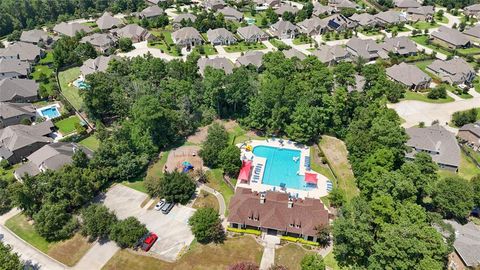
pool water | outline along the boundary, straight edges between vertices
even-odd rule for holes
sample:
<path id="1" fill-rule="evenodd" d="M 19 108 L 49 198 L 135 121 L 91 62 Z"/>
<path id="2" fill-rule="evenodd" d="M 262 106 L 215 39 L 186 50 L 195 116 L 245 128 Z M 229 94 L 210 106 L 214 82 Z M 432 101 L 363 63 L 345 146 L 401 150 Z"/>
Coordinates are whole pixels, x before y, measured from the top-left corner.
<path id="1" fill-rule="evenodd" d="M 52 119 L 58 117 L 61 115 L 56 107 L 51 107 L 43 109 L 41 111 L 42 116 L 47 117 L 45 118 Z"/>
<path id="2" fill-rule="evenodd" d="M 304 176 L 297 175 L 298 170 L 299 171 L 301 152 L 297 150 L 286 149 L 267 146 L 255 146 L 252 153 L 256 156 L 266 158 L 266 163 L 262 183 L 265 184 L 275 186 L 280 186 L 284 183 L 286 188 L 290 188 L 304 190 L 308 189 L 305 185 Z M 297 161 L 293 160 L 297 158 Z"/>

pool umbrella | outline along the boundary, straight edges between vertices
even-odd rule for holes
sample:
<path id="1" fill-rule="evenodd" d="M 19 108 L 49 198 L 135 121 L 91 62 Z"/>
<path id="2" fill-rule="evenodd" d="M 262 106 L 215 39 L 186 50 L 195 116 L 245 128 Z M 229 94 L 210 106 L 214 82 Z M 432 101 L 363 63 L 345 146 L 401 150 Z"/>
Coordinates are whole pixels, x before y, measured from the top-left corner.
<path id="1" fill-rule="evenodd" d="M 309 184 L 317 185 L 318 179 L 317 180 L 317 175 L 312 173 L 305 173 L 305 181 L 308 185 Z"/>

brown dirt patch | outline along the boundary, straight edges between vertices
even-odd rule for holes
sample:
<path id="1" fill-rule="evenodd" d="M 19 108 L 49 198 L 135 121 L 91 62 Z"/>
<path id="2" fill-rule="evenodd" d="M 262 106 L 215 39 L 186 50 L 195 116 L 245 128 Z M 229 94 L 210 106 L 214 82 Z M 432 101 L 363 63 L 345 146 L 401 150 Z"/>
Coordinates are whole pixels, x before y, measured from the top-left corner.
<path id="1" fill-rule="evenodd" d="M 203 163 L 202 159 L 198 155 L 200 148 L 199 146 L 181 146 L 181 147 L 174 149 L 170 151 L 165 165 L 165 169 L 169 172 L 173 172 L 175 169 L 182 170 L 182 163 L 186 161 L 191 163 L 195 169 L 201 168 L 203 167 Z"/>
<path id="2" fill-rule="evenodd" d="M 79 234 L 77 234 L 70 239 L 61 242 L 56 244 L 49 250 L 48 255 L 57 260 L 64 263 L 68 266 L 72 266 L 76 264 L 86 253 L 91 247 L 93 243 L 88 242 L 87 238 L 84 237 Z"/>
<path id="3" fill-rule="evenodd" d="M 187 142 L 192 144 L 196 144 L 198 145 L 202 144 L 205 140 L 207 136 L 208 132 L 208 127 L 211 125 L 209 125 L 202 127 L 198 128 L 195 134 L 191 135 L 187 138 Z M 232 120 L 225 121 L 223 120 L 215 120 L 216 123 L 219 123 L 223 125 L 227 131 L 227 132 L 232 131 L 235 127 L 239 126 L 237 125 L 239 124 Z"/>

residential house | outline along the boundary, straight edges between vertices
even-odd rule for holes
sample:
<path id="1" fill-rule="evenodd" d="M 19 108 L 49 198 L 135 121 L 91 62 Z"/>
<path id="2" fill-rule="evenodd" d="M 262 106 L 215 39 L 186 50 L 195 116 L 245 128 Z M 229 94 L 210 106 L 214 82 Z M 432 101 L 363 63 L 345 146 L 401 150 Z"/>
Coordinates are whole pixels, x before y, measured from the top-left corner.
<path id="1" fill-rule="evenodd" d="M 237 42 L 237 40 L 233 33 L 224 28 L 219 28 L 215 29 L 209 29 L 206 34 L 207 34 L 208 41 L 212 43 L 214 46 L 221 45 L 229 45 L 233 44 Z"/>
<path id="2" fill-rule="evenodd" d="M 291 39 L 295 38 L 299 31 L 297 26 L 288 21 L 280 20 L 270 26 L 270 31 L 272 35 L 281 39 Z"/>
<path id="3" fill-rule="evenodd" d="M 340 45 L 329 46 L 327 45 L 320 45 L 317 50 L 313 51 L 312 55 L 316 56 L 321 62 L 328 65 L 332 65 L 340 62 L 341 61 L 346 61 L 350 60 L 349 56 L 350 56 L 349 52 L 345 48 Z"/>
<path id="4" fill-rule="evenodd" d="M 90 43 L 97 51 L 101 53 L 105 53 L 110 49 L 116 46 L 118 39 L 117 37 L 109 33 L 95 33 L 95 34 L 88 36 L 83 37 L 80 41 L 82 43 Z"/>
<path id="5" fill-rule="evenodd" d="M 224 19 L 234 21 L 241 22 L 243 19 L 243 13 L 231 7 L 228 7 L 228 6 L 218 10 L 217 13 L 222 14 L 223 14 L 224 18 Z"/>
<path id="6" fill-rule="evenodd" d="M 155 36 L 145 29 L 135 24 L 130 24 L 118 29 L 112 29 L 111 32 L 115 37 L 120 38 L 127 38 L 131 39 L 134 43 L 155 39 Z"/>
<path id="7" fill-rule="evenodd" d="M 15 164 L 20 162 L 25 158 L 45 145 L 50 143 L 54 140 L 48 136 L 53 132 L 54 126 L 50 120 L 30 126 L 26 125 L 12 125 L 0 130 L 0 159 L 5 159 L 11 164 Z"/>
<path id="8" fill-rule="evenodd" d="M 421 70 L 415 65 L 407 64 L 403 62 L 399 64 L 394 65 L 386 69 L 386 73 L 388 77 L 392 80 L 397 82 L 405 86 L 409 89 L 415 91 L 428 88 L 432 79 L 425 73 Z"/>
<path id="9" fill-rule="evenodd" d="M 113 59 L 117 57 L 114 56 L 98 56 L 98 57 L 94 59 L 90 59 L 86 60 L 80 68 L 81 74 L 85 76 L 96 72 L 104 72 L 107 70 L 109 62 Z"/>
<path id="10" fill-rule="evenodd" d="M 355 13 L 349 19 L 357 23 L 357 25 L 358 25 L 364 28 L 373 27 L 377 26 L 378 22 L 375 18 L 375 16 L 368 13 L 359 13 L 361 14 Z"/>
<path id="11" fill-rule="evenodd" d="M 421 6 L 421 4 L 415 0 L 395 0 L 394 3 L 395 7 L 402 9 L 417 8 Z"/>
<path id="12" fill-rule="evenodd" d="M 38 94 L 39 84 L 33 80 L 25 79 L 8 78 L 0 80 L 0 102 L 8 102 L 29 103 L 34 102 L 38 100 Z"/>
<path id="13" fill-rule="evenodd" d="M 381 45 L 384 50 L 388 53 L 392 53 L 397 54 L 403 56 L 408 56 L 417 54 L 417 47 L 415 43 L 407 37 L 402 36 L 402 37 L 385 38 L 384 43 Z"/>
<path id="14" fill-rule="evenodd" d="M 31 103 L 18 103 L 4 102 L 0 102 L 0 128 L 4 128 L 8 126 L 20 124 L 22 121 L 27 120 L 31 122 L 34 122 L 36 114 L 36 110 Z"/>
<path id="15" fill-rule="evenodd" d="M 292 48 L 291 49 L 285 50 L 282 51 L 285 57 L 289 59 L 294 58 L 294 57 L 299 59 L 300 60 L 304 60 L 306 57 L 306 55 L 296 49 Z"/>
<path id="16" fill-rule="evenodd" d="M 157 5 L 161 2 L 163 2 L 166 0 L 146 0 L 147 4 L 152 5 Z"/>
<path id="17" fill-rule="evenodd" d="M 355 3 L 349 0 L 328 0 L 328 5 L 334 8 L 338 11 L 349 8 L 352 9 L 357 9 L 358 7 L 359 6 Z"/>
<path id="18" fill-rule="evenodd" d="M 422 6 L 420 7 L 412 8 L 408 8 L 407 11 L 407 16 L 409 20 L 414 22 L 421 21 L 428 21 L 432 20 L 435 13 L 435 9 L 434 6 Z"/>
<path id="19" fill-rule="evenodd" d="M 109 29 L 121 27 L 123 24 L 123 22 L 119 19 L 112 16 L 109 12 L 105 12 L 96 22 L 97 25 L 100 30 L 109 30 Z"/>
<path id="20" fill-rule="evenodd" d="M 423 152 L 429 154 L 434 162 L 438 164 L 440 168 L 452 171 L 457 171 L 460 161 L 460 148 L 454 134 L 450 132 L 443 127 L 438 125 L 435 125 L 423 128 L 413 127 L 406 129 L 406 133 L 410 137 L 406 144 L 412 150 L 406 153 L 406 157 L 409 159 L 413 159 L 416 153 Z"/>
<path id="21" fill-rule="evenodd" d="M 356 58 L 360 57 L 368 61 L 374 60 L 378 58 L 387 59 L 389 54 L 385 51 L 384 51 L 380 44 L 377 44 L 375 40 L 371 39 L 360 39 L 355 37 L 349 40 L 346 44 L 346 48 L 348 52 L 352 55 L 352 57 Z"/>
<path id="22" fill-rule="evenodd" d="M 455 85 L 462 85 L 460 84 L 468 85 L 472 82 L 476 75 L 475 71 L 471 65 L 461 58 L 455 58 L 446 61 L 440 60 L 436 60 L 427 66 L 427 70 L 432 73 L 438 76 L 443 81 Z"/>
<path id="23" fill-rule="evenodd" d="M 395 25 L 399 24 L 404 23 L 407 21 L 405 14 L 393 10 L 389 10 L 387 11 L 381 12 L 375 15 L 374 14 L 376 21 L 377 19 L 378 24 L 385 27 L 386 26 Z"/>
<path id="24" fill-rule="evenodd" d="M 14 43 L 3 49 L 0 49 L 0 59 L 4 58 L 5 59 L 17 59 L 21 61 L 25 61 L 31 63 L 35 63 L 41 59 L 44 55 L 44 51 L 38 46 L 31 43 L 19 42 Z"/>
<path id="25" fill-rule="evenodd" d="M 322 19 L 327 26 L 329 30 L 340 32 L 348 29 L 352 29 L 356 27 L 357 23 L 349 18 L 341 14 L 334 14 L 330 16 L 323 19 Z"/>
<path id="26" fill-rule="evenodd" d="M 347 87 L 347 91 L 350 93 L 355 91 L 360 92 L 362 92 L 366 83 L 366 81 L 365 77 L 357 74 L 354 75 L 355 80 L 355 84 L 353 85 L 348 85 Z"/>
<path id="27" fill-rule="evenodd" d="M 474 150 L 478 151 L 480 147 L 480 121 L 478 121 L 474 123 L 470 123 L 463 126 L 459 129 L 457 136 L 458 137 L 463 141 L 464 141 L 474 149 Z"/>
<path id="28" fill-rule="evenodd" d="M 312 16 L 312 17 L 303 21 L 298 23 L 298 27 L 300 32 L 310 36 L 323 34 L 327 29 L 327 22 L 326 21 L 314 16 Z"/>
<path id="29" fill-rule="evenodd" d="M 197 17 L 195 15 L 188 13 L 183 13 L 181 14 L 180 14 L 174 18 L 172 23 L 173 27 L 174 30 L 178 30 L 183 27 L 192 25 L 196 20 Z"/>
<path id="30" fill-rule="evenodd" d="M 480 24 L 478 24 L 476 25 L 468 28 L 463 31 L 463 34 L 468 35 L 470 39 L 476 42 L 480 42 Z"/>
<path id="31" fill-rule="evenodd" d="M 216 11 L 225 7 L 226 5 L 226 3 L 222 0 L 206 0 L 201 3 L 202 7 L 203 7 L 208 11 Z"/>
<path id="32" fill-rule="evenodd" d="M 192 47 L 197 45 L 201 45 L 203 43 L 203 39 L 198 30 L 192 27 L 184 27 L 172 33 L 172 38 L 175 44 L 176 44 L 183 47 Z"/>
<path id="33" fill-rule="evenodd" d="M 62 22 L 54 26 L 53 31 L 57 33 L 58 34 L 73 37 L 75 36 L 77 32 L 80 32 L 89 33 L 93 31 L 91 28 L 85 25 L 78 23 L 70 23 Z"/>
<path id="34" fill-rule="evenodd" d="M 136 14 L 137 17 L 141 19 L 149 19 L 154 18 L 160 16 L 164 14 L 164 10 L 157 5 L 154 5 L 150 6 L 137 13 Z"/>
<path id="35" fill-rule="evenodd" d="M 270 36 L 257 26 L 255 25 L 250 25 L 245 27 L 241 27 L 237 29 L 237 33 L 245 42 L 250 43 L 254 43 L 262 41 L 268 40 L 269 37 Z"/>
<path id="36" fill-rule="evenodd" d="M 282 4 L 274 11 L 277 15 L 282 16 L 283 16 L 284 13 L 287 12 L 294 14 L 294 15 L 298 13 L 299 9 L 291 5 L 287 4 Z"/>
<path id="37" fill-rule="evenodd" d="M 294 237 L 299 237 L 309 241 L 317 241 L 317 226 L 329 225 L 329 214 L 322 202 L 318 199 L 308 198 L 303 199 L 293 198 L 288 194 L 283 192 L 269 191 L 262 193 L 254 192 L 250 189 L 238 187 L 232 198 L 229 207 L 229 211 L 228 222 L 230 227 L 242 229 L 255 229 L 271 235 L 286 235 Z"/>
<path id="38" fill-rule="evenodd" d="M 261 67 L 263 63 L 263 57 L 264 53 L 260 51 L 248 51 L 243 55 L 238 58 L 237 57 L 236 65 L 239 66 L 245 66 L 252 65 L 256 67 L 257 69 L 261 68 Z"/>
<path id="39" fill-rule="evenodd" d="M 0 80 L 7 78 L 27 78 L 31 71 L 31 67 L 29 63 L 28 62 L 24 62 L 17 59 L 10 59 L 0 58 Z"/>
<path id="40" fill-rule="evenodd" d="M 480 231 L 479 226 L 470 221 L 464 225 L 452 220 L 445 220 L 446 223 L 450 224 L 453 228 L 455 232 L 455 240 L 453 244 L 454 251 L 449 256 L 448 269 L 457 270 L 477 269 L 480 265 Z"/>
<path id="41" fill-rule="evenodd" d="M 31 176 L 35 176 L 48 170 L 57 170 L 68 164 L 73 163 L 73 155 L 78 151 L 82 151 L 90 158 L 93 156 L 93 152 L 84 147 L 75 143 L 67 142 L 54 142 L 56 143 L 47 144 L 31 154 L 27 158 L 28 161 L 22 164 L 19 168 L 14 171 L 15 178 L 20 181 L 27 175 Z"/>
<path id="42" fill-rule="evenodd" d="M 478 17 L 478 15 L 480 12 L 480 4 L 475 4 L 468 6 L 463 9 L 465 15 L 468 16 L 473 16 Z"/>
<path id="43" fill-rule="evenodd" d="M 271 8 L 275 8 L 279 6 L 281 3 L 281 1 L 279 0 L 253 0 L 256 6 L 256 10 L 265 10 L 271 7 Z"/>
<path id="44" fill-rule="evenodd" d="M 327 16 L 332 14 L 336 11 L 335 10 L 333 7 L 329 6 L 325 6 L 321 4 L 318 2 L 314 2 L 313 5 L 314 6 L 312 15 L 319 17 Z"/>
<path id="45" fill-rule="evenodd" d="M 34 29 L 35 30 L 23 31 L 20 38 L 20 41 L 33 44 L 36 45 L 43 43 L 44 45 L 48 45 L 52 42 L 52 38 L 50 37 L 46 31 Z"/>
<path id="46" fill-rule="evenodd" d="M 431 33 L 432 41 L 433 42 L 445 47 L 452 49 L 467 48 L 471 47 L 471 42 L 469 38 L 464 34 L 456 29 L 451 28 L 443 26 L 440 26 L 437 31 Z"/>
<path id="47" fill-rule="evenodd" d="M 203 77 L 206 67 L 210 67 L 214 69 L 219 69 L 223 70 L 226 74 L 231 74 L 233 71 L 234 66 L 231 61 L 226 58 L 222 57 L 212 58 L 214 59 L 204 58 L 200 58 L 197 63 L 198 69 L 199 67 L 199 72 Z"/>

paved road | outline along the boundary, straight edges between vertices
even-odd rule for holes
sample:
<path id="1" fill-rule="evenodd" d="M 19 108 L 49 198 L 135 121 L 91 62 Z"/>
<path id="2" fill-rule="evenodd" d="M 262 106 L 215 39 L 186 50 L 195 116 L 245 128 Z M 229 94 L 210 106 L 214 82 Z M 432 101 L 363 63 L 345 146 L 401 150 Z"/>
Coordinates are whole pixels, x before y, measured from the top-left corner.
<path id="1" fill-rule="evenodd" d="M 222 194 L 215 190 L 205 185 L 201 185 L 199 189 L 204 190 L 214 195 L 217 199 L 219 203 L 219 211 L 220 217 L 221 219 L 225 218 L 226 207 L 226 203 Z"/>
<path id="2" fill-rule="evenodd" d="M 306 55 L 311 55 L 311 52 L 307 49 L 312 48 L 310 44 L 305 44 L 297 45 L 293 43 L 293 39 L 282 39 L 281 41 L 295 49 L 301 52 Z"/>

